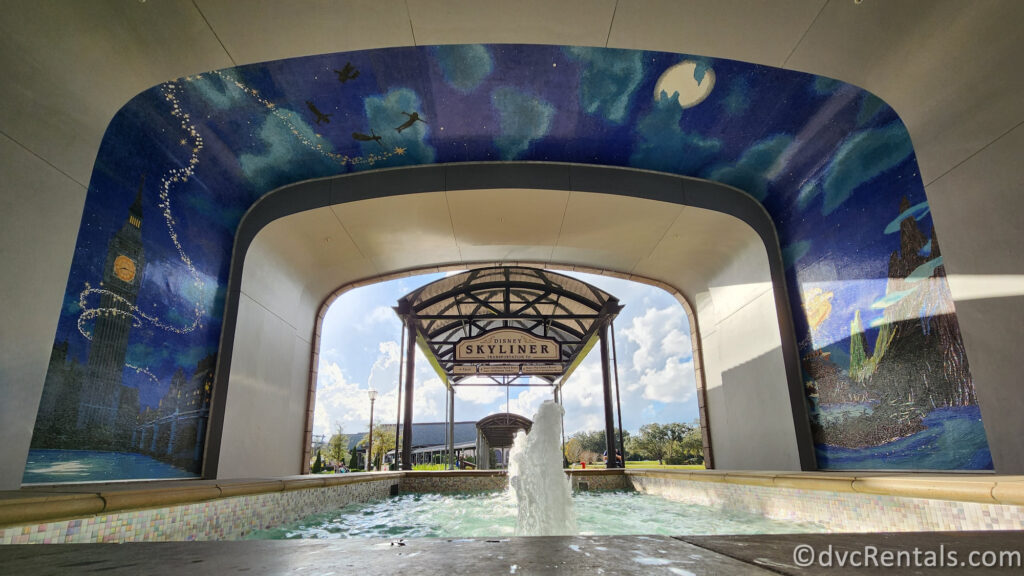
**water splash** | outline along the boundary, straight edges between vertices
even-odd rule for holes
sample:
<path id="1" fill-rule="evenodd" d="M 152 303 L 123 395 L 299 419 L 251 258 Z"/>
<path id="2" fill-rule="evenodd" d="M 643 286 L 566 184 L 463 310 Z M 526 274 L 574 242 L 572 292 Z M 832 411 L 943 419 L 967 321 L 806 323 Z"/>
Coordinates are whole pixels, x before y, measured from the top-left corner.
<path id="1" fill-rule="evenodd" d="M 562 407 L 552 401 L 545 401 L 536 413 L 530 434 L 521 431 L 517 433 L 510 454 L 508 471 L 510 490 L 514 496 L 518 510 L 515 535 L 520 536 L 574 535 L 578 533 L 575 511 L 573 505 L 569 480 L 564 472 L 560 441 Z"/>

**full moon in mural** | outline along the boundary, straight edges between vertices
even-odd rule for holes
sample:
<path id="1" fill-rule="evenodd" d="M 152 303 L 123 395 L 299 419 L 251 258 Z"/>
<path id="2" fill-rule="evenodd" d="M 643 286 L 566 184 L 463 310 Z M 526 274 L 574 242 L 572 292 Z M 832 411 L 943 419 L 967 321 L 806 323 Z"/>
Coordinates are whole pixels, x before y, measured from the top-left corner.
<path id="1" fill-rule="evenodd" d="M 680 63 L 667 69 L 659 78 L 656 84 L 654 92 L 655 100 L 660 100 L 663 91 L 670 98 L 674 93 L 678 93 L 678 103 L 683 108 L 690 108 L 702 102 L 711 92 L 715 83 L 715 72 L 710 68 L 705 68 L 703 78 L 698 82 L 695 73 L 699 64 L 692 60 L 685 60 Z"/>

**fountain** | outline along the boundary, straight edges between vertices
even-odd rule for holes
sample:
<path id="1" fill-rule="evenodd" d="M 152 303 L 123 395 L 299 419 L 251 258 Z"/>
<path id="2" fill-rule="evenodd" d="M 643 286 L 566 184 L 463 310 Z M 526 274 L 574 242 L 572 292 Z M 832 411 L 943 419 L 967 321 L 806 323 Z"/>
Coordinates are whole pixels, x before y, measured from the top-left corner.
<path id="1" fill-rule="evenodd" d="M 510 454 L 508 472 L 510 490 L 515 499 L 518 510 L 515 535 L 520 536 L 574 535 L 578 533 L 569 480 L 563 470 L 563 460 L 560 448 L 561 417 L 564 413 L 563 407 L 550 400 L 543 403 L 535 416 L 531 431 L 528 435 L 522 430 L 517 433 Z"/>

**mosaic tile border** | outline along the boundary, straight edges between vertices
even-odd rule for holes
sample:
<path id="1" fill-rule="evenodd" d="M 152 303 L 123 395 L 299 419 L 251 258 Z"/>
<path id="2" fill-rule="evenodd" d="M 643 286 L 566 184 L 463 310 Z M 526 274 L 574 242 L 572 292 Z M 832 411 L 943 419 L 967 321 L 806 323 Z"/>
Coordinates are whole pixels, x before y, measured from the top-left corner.
<path id="1" fill-rule="evenodd" d="M 570 479 L 570 483 L 573 491 L 581 490 L 580 483 L 586 483 L 586 490 L 594 491 L 631 490 L 633 489 L 626 475 L 619 473 L 611 474 L 605 473 L 597 474 L 573 472 L 568 472 Z"/>
<path id="2" fill-rule="evenodd" d="M 448 475 L 408 476 L 402 478 L 400 484 L 400 491 L 412 493 L 435 493 L 500 491 L 506 489 L 508 485 L 507 476 L 502 473 L 493 475 L 455 476 Z"/>
<path id="3" fill-rule="evenodd" d="M 689 480 L 637 474 L 631 474 L 627 477 L 635 490 L 671 500 L 708 506 L 729 511 L 739 511 L 757 514 L 773 519 L 818 523 L 833 532 L 870 532 L 1024 530 L 1024 507 L 1020 506 L 841 492 Z"/>
<path id="4" fill-rule="evenodd" d="M 387 498 L 392 486 L 400 483 L 398 476 L 379 480 L 305 489 L 244 495 L 151 509 L 116 512 L 83 518 L 4 528 L 0 528 L 0 544 L 101 543 L 215 540 L 240 539 L 252 531 L 292 522 L 319 510 L 341 507 L 353 503 Z"/>
<path id="5" fill-rule="evenodd" d="M 324 479 L 300 477 L 285 480 L 283 485 L 292 487 L 145 509 L 106 512 L 82 518 L 24 524 L 0 529 L 0 544 L 69 543 L 217 540 L 240 539 L 252 531 L 293 522 L 316 511 L 387 498 L 394 487 L 405 492 L 502 491 L 508 485 L 505 473 L 413 473 L 327 486 L 312 485 Z M 611 490 L 632 489 L 672 500 L 761 515 L 773 519 L 816 523 L 833 532 L 1024 530 L 1024 506 L 803 488 L 757 484 L 753 481 L 770 482 L 772 476 L 754 473 L 738 483 L 638 471 L 626 474 L 587 470 L 568 472 L 574 490 L 579 489 L 579 482 L 588 482 L 588 490 Z M 839 486 L 847 482 L 838 476 L 804 482 L 812 485 Z M 261 490 L 277 482 L 262 482 Z"/>

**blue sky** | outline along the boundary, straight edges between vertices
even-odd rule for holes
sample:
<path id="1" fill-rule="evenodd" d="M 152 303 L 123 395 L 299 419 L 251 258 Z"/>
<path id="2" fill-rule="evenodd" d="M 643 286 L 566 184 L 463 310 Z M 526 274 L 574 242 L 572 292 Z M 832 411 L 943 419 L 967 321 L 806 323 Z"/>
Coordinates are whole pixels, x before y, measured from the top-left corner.
<path id="1" fill-rule="evenodd" d="M 401 325 L 391 308 L 402 295 L 445 274 L 430 274 L 393 280 L 356 289 L 342 295 L 328 311 L 323 326 L 313 434 L 330 434 L 340 424 L 348 434 L 367 430 L 369 415 L 368 387 L 379 391 L 374 414 L 375 422 L 394 422 L 396 417 Z M 693 422 L 698 416 L 689 327 L 683 308 L 671 295 L 657 288 L 620 279 L 572 272 L 566 274 L 584 280 L 618 297 L 625 308 L 615 322 L 623 426 L 634 433 L 643 423 Z M 600 356 L 596 347 L 566 383 L 564 396 L 566 433 L 603 428 Z M 414 422 L 444 421 L 446 399 L 444 385 L 417 350 Z M 455 412 L 456 420 L 476 420 L 505 409 L 506 389 L 502 387 L 461 387 L 456 391 Z M 510 411 L 532 417 L 541 402 L 551 397 L 550 387 L 514 387 L 509 390 Z"/>

